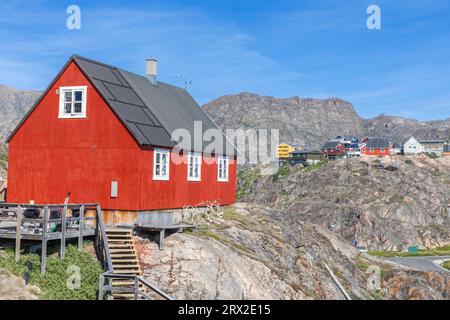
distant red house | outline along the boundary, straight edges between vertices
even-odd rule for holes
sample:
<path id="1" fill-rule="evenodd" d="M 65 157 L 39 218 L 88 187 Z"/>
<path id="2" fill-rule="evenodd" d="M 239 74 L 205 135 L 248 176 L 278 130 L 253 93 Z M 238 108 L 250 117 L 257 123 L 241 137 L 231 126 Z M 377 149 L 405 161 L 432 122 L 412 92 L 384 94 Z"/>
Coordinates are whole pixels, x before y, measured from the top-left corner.
<path id="1" fill-rule="evenodd" d="M 392 143 L 385 139 L 379 138 L 369 138 L 365 145 L 362 146 L 360 150 L 361 151 L 361 155 L 372 156 L 389 156 L 391 153 Z"/>
<path id="2" fill-rule="evenodd" d="M 322 146 L 321 150 L 324 155 L 329 159 L 333 159 L 341 157 L 344 157 L 346 153 L 346 149 L 344 145 L 339 141 L 328 141 L 330 142 L 326 142 L 324 146 Z"/>
<path id="3" fill-rule="evenodd" d="M 186 90 L 172 86 L 156 80 L 156 60 L 147 60 L 147 77 L 78 56 L 72 56 L 27 115 L 9 137 L 8 203 L 28 203 L 32 201 L 37 204 L 62 203 L 70 192 L 70 203 L 100 203 L 103 209 L 115 211 L 141 212 L 201 205 L 211 200 L 223 205 L 235 203 L 236 175 L 236 149 L 224 138 L 224 148 L 211 153 L 205 152 L 205 143 L 198 145 L 188 144 L 183 149 L 181 163 L 172 161 L 173 146 L 177 143 L 170 138 L 175 129 L 184 129 L 191 133 L 193 138 L 194 122 L 201 122 L 203 131 L 217 127 L 211 119 L 193 99 Z"/>

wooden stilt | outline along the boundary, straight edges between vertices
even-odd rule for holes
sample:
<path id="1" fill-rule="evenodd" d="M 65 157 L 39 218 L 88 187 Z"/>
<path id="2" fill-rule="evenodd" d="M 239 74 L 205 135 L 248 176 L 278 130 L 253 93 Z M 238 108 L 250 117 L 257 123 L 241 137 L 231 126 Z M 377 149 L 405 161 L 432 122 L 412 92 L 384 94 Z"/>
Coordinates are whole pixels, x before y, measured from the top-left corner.
<path id="1" fill-rule="evenodd" d="M 63 213 L 61 221 L 61 240 L 60 255 L 60 259 L 64 260 L 65 254 L 66 236 L 66 226 L 67 210 L 67 206 L 64 206 Z"/>
<path id="2" fill-rule="evenodd" d="M 84 220 L 84 215 L 85 207 L 83 206 L 81 206 L 79 213 L 79 231 L 78 246 L 78 250 L 81 251 L 83 250 L 83 238 Z"/>
<path id="3" fill-rule="evenodd" d="M 17 263 L 20 259 L 21 243 L 21 232 L 22 212 L 22 208 L 20 205 L 17 209 L 16 216 L 17 216 L 16 227 L 16 234 L 15 253 L 15 260 Z"/>
<path id="4" fill-rule="evenodd" d="M 43 275 L 46 271 L 46 264 L 47 246 L 48 234 L 47 236 L 48 230 L 48 229 L 49 207 L 48 209 L 47 205 L 43 210 L 43 230 L 42 239 L 41 260 L 41 272 Z"/>

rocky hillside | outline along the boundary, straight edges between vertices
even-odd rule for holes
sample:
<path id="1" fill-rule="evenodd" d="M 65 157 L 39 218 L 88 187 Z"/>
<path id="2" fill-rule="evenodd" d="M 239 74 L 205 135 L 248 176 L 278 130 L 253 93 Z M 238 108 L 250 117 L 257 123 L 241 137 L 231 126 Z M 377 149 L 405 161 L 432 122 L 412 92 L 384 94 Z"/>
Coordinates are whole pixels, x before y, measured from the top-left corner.
<path id="1" fill-rule="evenodd" d="M 0 178 L 1 178 L 5 179 L 6 177 L 7 168 L 8 164 L 7 159 L 7 152 L 5 146 L 0 144 Z M 0 184 L 0 189 L 1 187 L 1 182 Z"/>
<path id="2" fill-rule="evenodd" d="M 450 245 L 450 218 L 447 206 L 450 202 L 450 158 L 429 159 L 426 155 L 417 157 L 367 158 L 332 161 L 308 168 L 284 166 L 274 175 L 261 175 L 260 168 L 244 170 L 240 172 L 239 193 L 241 200 L 266 206 L 283 212 L 287 219 L 299 220 L 316 224 L 336 233 L 349 242 L 355 239 L 362 245 L 372 250 L 404 250 L 410 245 L 419 245 L 425 247 Z"/>
<path id="3" fill-rule="evenodd" d="M 369 136 L 373 136 L 390 137 L 395 142 L 401 143 L 413 135 L 420 139 L 450 139 L 450 119 L 437 121 L 420 121 L 385 115 L 381 115 L 377 117 L 370 119 L 365 122 L 365 134 Z"/>
<path id="4" fill-rule="evenodd" d="M 5 139 L 23 117 L 32 105 L 40 95 L 40 92 L 28 90 L 19 90 L 0 84 L 0 142 L 4 142 Z"/>
<path id="5" fill-rule="evenodd" d="M 303 145 L 314 148 L 320 147 L 325 141 L 338 135 L 380 136 L 388 138 L 395 142 L 403 142 L 412 135 L 425 139 L 444 138 L 450 138 L 450 119 L 441 121 L 418 121 L 383 115 L 368 120 L 360 117 L 356 112 L 352 104 L 338 98 L 324 99 L 308 99 L 297 97 L 282 99 L 266 96 L 261 96 L 250 93 L 243 93 L 239 94 L 223 96 L 205 105 L 204 108 L 222 129 L 274 128 L 280 130 L 280 140 L 287 143 Z"/>
<path id="6" fill-rule="evenodd" d="M 142 234 L 138 241 L 138 250 L 145 276 L 151 282 L 178 299 L 345 299 L 323 264 L 328 265 L 353 299 L 448 299 L 448 289 L 450 285 L 450 278 L 444 274 L 411 271 L 364 254 L 360 253 L 343 239 L 327 228 L 298 218 L 295 214 L 263 205 L 241 203 L 225 209 L 222 214 L 216 215 L 213 219 L 207 218 L 201 222 L 202 228 L 198 231 L 170 235 L 166 240 L 166 248 L 161 252 L 155 243 Z M 380 268 L 380 285 L 377 289 L 368 287 L 369 274 L 368 270 L 369 266 Z"/>

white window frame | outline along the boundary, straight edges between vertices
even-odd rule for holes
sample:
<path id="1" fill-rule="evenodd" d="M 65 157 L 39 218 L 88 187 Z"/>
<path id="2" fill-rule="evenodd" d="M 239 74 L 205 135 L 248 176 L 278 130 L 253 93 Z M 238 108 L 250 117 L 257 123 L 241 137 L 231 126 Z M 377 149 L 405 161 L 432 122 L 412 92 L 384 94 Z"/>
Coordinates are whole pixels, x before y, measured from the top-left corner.
<path id="1" fill-rule="evenodd" d="M 202 160 L 202 156 L 200 153 L 190 152 L 188 155 L 187 177 L 188 182 L 189 181 L 201 181 L 201 174 Z M 195 173 L 195 165 L 198 165 L 198 171 L 197 169 L 198 176 L 192 175 L 191 174 L 191 165 L 192 167 L 192 173 Z"/>
<path id="2" fill-rule="evenodd" d="M 166 149 L 154 149 L 153 170 L 153 180 L 157 180 L 168 181 L 170 178 L 170 151 Z M 164 175 L 161 174 L 162 170 L 160 168 L 160 174 L 157 174 L 157 166 L 160 165 L 165 165 L 166 167 L 166 174 Z M 161 163 L 162 157 L 162 155 L 166 155 L 166 163 L 164 164 Z M 160 162 L 158 165 L 157 160 L 159 154 L 160 156 Z"/>
<path id="3" fill-rule="evenodd" d="M 59 103 L 59 118 L 64 119 L 79 119 L 86 118 L 87 110 L 87 86 L 68 86 L 64 87 L 59 87 L 59 94 L 60 98 Z M 74 110 L 75 99 L 74 94 L 75 91 L 82 91 L 82 101 L 78 101 L 82 103 L 82 109 L 81 113 L 75 113 Z M 65 92 L 72 92 L 71 113 L 66 113 L 65 106 Z"/>
<path id="4" fill-rule="evenodd" d="M 219 157 L 218 159 L 218 163 L 217 180 L 220 182 L 228 182 L 229 180 L 229 158 L 225 157 Z"/>

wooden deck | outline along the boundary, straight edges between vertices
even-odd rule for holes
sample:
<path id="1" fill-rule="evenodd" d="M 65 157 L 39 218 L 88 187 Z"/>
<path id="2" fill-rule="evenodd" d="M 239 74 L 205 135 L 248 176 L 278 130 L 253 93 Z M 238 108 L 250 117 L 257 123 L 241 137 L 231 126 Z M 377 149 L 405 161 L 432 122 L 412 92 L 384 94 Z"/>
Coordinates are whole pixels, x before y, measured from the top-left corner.
<path id="1" fill-rule="evenodd" d="M 41 243 L 41 273 L 45 273 L 48 241 L 56 240 L 60 240 L 60 258 L 64 259 L 65 255 L 67 239 L 78 239 L 78 249 L 83 251 L 83 240 L 85 236 L 95 236 L 94 242 L 98 245 L 100 241 L 99 230 L 99 225 L 103 226 L 103 221 L 100 205 L 96 204 L 75 204 L 47 205 L 20 204 L 0 203 L 0 239 L 15 239 L 15 258 L 16 262 L 20 261 L 21 249 L 21 242 L 24 240 L 36 241 Z M 96 216 L 85 216 L 86 210 L 90 208 L 95 208 Z"/>
<path id="2" fill-rule="evenodd" d="M 0 223 L 0 239 L 16 239 L 17 234 L 16 231 L 16 225 L 12 226 L 8 223 Z M 25 230 L 21 230 L 20 237 L 22 240 L 39 241 L 43 241 L 43 232 L 37 233 L 28 232 Z M 65 238 L 68 239 L 78 238 L 80 234 L 79 228 L 75 229 L 67 229 L 65 234 Z M 86 226 L 82 231 L 83 237 L 94 236 L 95 234 L 95 227 Z M 58 240 L 62 239 L 62 232 L 47 232 L 47 240 Z"/>

